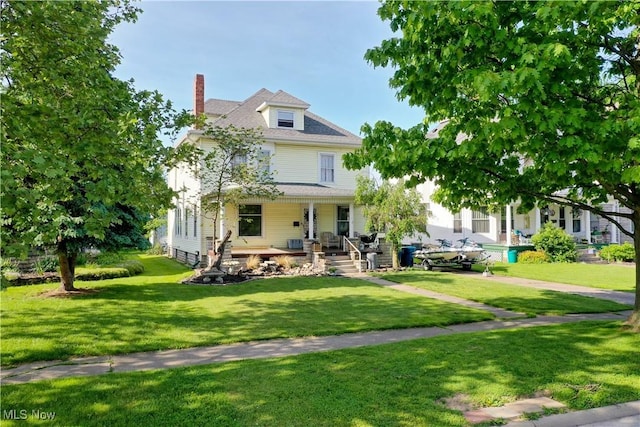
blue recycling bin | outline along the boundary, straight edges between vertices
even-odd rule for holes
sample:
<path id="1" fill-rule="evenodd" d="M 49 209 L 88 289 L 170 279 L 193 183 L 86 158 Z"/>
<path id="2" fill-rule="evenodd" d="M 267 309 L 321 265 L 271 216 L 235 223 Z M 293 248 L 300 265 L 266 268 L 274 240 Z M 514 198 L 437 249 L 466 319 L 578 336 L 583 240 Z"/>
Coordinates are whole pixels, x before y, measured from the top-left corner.
<path id="1" fill-rule="evenodd" d="M 518 254 L 517 250 L 509 250 L 507 256 L 508 254 L 508 263 L 517 263 L 517 254 Z"/>

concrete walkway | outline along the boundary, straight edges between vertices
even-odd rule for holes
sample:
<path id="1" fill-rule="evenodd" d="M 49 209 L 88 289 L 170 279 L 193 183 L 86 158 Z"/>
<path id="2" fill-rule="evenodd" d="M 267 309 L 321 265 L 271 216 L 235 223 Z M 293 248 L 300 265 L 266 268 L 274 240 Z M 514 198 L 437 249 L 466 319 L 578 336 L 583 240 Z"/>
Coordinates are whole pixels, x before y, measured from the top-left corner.
<path id="1" fill-rule="evenodd" d="M 580 314 L 561 316 L 539 316 L 535 318 L 524 318 L 522 313 L 516 313 L 474 302 L 393 282 L 359 273 L 352 276 L 397 290 L 492 312 L 498 320 L 439 327 L 417 328 L 356 333 L 334 336 L 284 339 L 185 349 L 96 357 L 77 358 L 65 361 L 49 361 L 26 364 L 12 369 L 1 369 L 0 374 L 0 385 L 15 384 L 69 377 L 100 375 L 112 372 L 123 372 L 165 369 L 250 359 L 272 358 L 399 342 L 452 334 L 550 325 L 590 320 L 624 320 L 630 315 L 630 311 L 614 313 Z M 583 417 L 583 411 L 546 417 L 533 421 L 508 424 L 512 426 L 583 426 L 596 427 L 640 425 L 640 401 L 604 408 L 597 408 L 598 417 L 594 416 L 595 412 Z M 494 276 L 486 277 L 478 273 L 476 277 L 522 286 L 572 293 L 610 300 L 626 304 L 633 304 L 634 294 L 524 279 Z"/>
<path id="2" fill-rule="evenodd" d="M 532 288 L 556 291 L 608 300 L 623 304 L 634 305 L 635 297 L 634 292 L 625 292 L 595 288 L 582 286 L 565 284 L 548 282 L 522 278 L 502 276 L 482 276 L 480 273 L 473 276 L 474 277 L 514 285 Z"/>

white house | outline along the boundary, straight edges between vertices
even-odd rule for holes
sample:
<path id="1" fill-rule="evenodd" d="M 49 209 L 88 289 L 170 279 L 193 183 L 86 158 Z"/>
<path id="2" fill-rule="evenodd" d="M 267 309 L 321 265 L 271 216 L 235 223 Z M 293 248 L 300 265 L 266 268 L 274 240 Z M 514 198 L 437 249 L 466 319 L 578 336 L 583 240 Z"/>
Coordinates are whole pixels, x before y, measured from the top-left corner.
<path id="1" fill-rule="evenodd" d="M 267 255 L 282 251 L 307 253 L 314 239 L 327 247 L 337 248 L 343 245 L 343 236 L 353 238 L 364 231 L 365 220 L 360 209 L 354 205 L 354 193 L 358 174 L 368 176 L 370 170 L 349 171 L 342 166 L 342 155 L 361 146 L 361 138 L 309 111 L 309 104 L 281 90 L 273 92 L 263 88 L 242 101 L 204 99 L 204 75 L 197 75 L 195 80 L 194 101 L 194 114 L 204 113 L 212 124 L 222 127 L 229 125 L 245 128 L 258 128 L 262 130 L 263 138 L 260 150 L 271 159 L 267 166 L 273 173 L 278 189 L 283 194 L 275 200 L 250 199 L 237 206 L 224 206 L 215 237 L 212 220 L 203 214 L 199 196 L 203 185 L 189 169 L 183 166 L 172 169 L 168 174 L 169 186 L 180 193 L 175 208 L 168 213 L 168 230 L 167 243 L 170 254 L 187 253 L 202 260 L 214 246 L 214 242 L 228 230 L 232 231 L 231 250 L 234 257 L 255 253 Z M 193 144 L 205 150 L 214 143 L 198 129 L 190 129 L 177 144 Z"/>
<path id="2" fill-rule="evenodd" d="M 537 232 L 543 224 L 550 221 L 574 237 L 576 242 L 589 243 L 620 243 L 633 240 L 607 220 L 590 212 L 556 204 L 551 204 L 542 208 L 538 208 L 523 214 L 517 213 L 518 201 L 502 207 L 498 212 L 492 212 L 483 207 L 475 210 L 463 209 L 458 212 L 452 212 L 432 200 L 432 196 L 437 187 L 433 182 L 427 182 L 418 186 L 428 210 L 427 229 L 429 235 L 414 236 L 404 241 L 407 243 L 420 241 L 425 242 L 433 242 L 437 239 L 446 239 L 454 242 L 465 237 L 482 244 L 495 244 L 509 246 L 530 245 L 529 237 Z M 620 206 L 616 200 L 612 199 L 603 206 L 604 210 L 612 212 L 628 212 L 628 208 Z M 630 231 L 632 227 L 630 219 L 620 217 L 616 219 Z M 443 121 L 436 126 L 429 136 L 434 136 L 448 121 Z"/>

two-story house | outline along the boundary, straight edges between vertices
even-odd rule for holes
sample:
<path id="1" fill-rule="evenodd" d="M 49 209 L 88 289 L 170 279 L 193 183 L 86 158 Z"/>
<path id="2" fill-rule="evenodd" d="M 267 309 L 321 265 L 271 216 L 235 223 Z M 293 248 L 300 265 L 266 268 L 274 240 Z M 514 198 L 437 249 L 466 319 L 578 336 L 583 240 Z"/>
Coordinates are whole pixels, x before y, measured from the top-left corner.
<path id="1" fill-rule="evenodd" d="M 175 209 L 169 211 L 167 244 L 171 255 L 179 251 L 199 255 L 203 260 L 216 242 L 227 230 L 231 230 L 231 252 L 234 257 L 255 253 L 266 256 L 288 251 L 307 252 L 314 241 L 330 248 L 342 247 L 342 236 L 353 237 L 364 232 L 365 221 L 361 209 L 354 205 L 354 193 L 358 174 L 368 176 L 369 170 L 350 171 L 342 166 L 342 155 L 361 146 L 361 138 L 309 111 L 309 104 L 281 90 L 273 92 L 263 88 L 243 101 L 204 99 L 204 75 L 196 75 L 194 92 L 194 111 L 196 115 L 205 114 L 209 123 L 222 127 L 230 125 L 240 128 L 258 128 L 262 130 L 261 153 L 270 160 L 266 166 L 272 173 L 281 194 L 276 200 L 258 199 L 247 199 L 237 206 L 223 206 L 215 237 L 211 216 L 203 212 L 199 196 L 203 189 L 202 184 L 189 169 L 182 167 L 173 168 L 168 174 L 169 186 L 180 193 Z M 177 144 L 193 144 L 204 150 L 213 143 L 200 129 L 190 129 Z"/>

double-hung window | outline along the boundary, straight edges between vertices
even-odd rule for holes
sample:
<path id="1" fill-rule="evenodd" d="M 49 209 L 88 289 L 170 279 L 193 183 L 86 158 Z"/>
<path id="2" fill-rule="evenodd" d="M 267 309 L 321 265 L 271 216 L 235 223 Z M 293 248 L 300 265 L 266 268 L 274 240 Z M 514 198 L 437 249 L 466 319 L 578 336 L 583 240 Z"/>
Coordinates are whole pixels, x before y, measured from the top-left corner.
<path id="1" fill-rule="evenodd" d="M 289 128 L 293 128 L 294 126 L 294 113 L 291 111 L 285 111 L 279 110 L 277 113 L 277 125 L 278 127 Z"/>
<path id="2" fill-rule="evenodd" d="M 270 169 L 271 153 L 269 150 L 261 149 L 258 155 L 258 160 L 257 158 L 259 170 L 264 174 L 268 174 L 270 173 Z"/>
<path id="3" fill-rule="evenodd" d="M 239 236 L 246 236 L 253 237 L 262 235 L 262 205 L 239 205 L 239 219 L 238 232 Z"/>
<path id="4" fill-rule="evenodd" d="M 483 207 L 476 211 L 472 211 L 472 233 L 488 233 L 490 230 L 490 224 L 489 215 L 486 207 Z"/>
<path id="5" fill-rule="evenodd" d="M 462 233 L 462 222 L 461 213 L 457 212 L 453 214 L 453 233 Z"/>
<path id="6" fill-rule="evenodd" d="M 330 154 L 325 153 L 320 155 L 320 182 L 327 183 L 331 183 L 335 182 L 335 154 Z"/>

